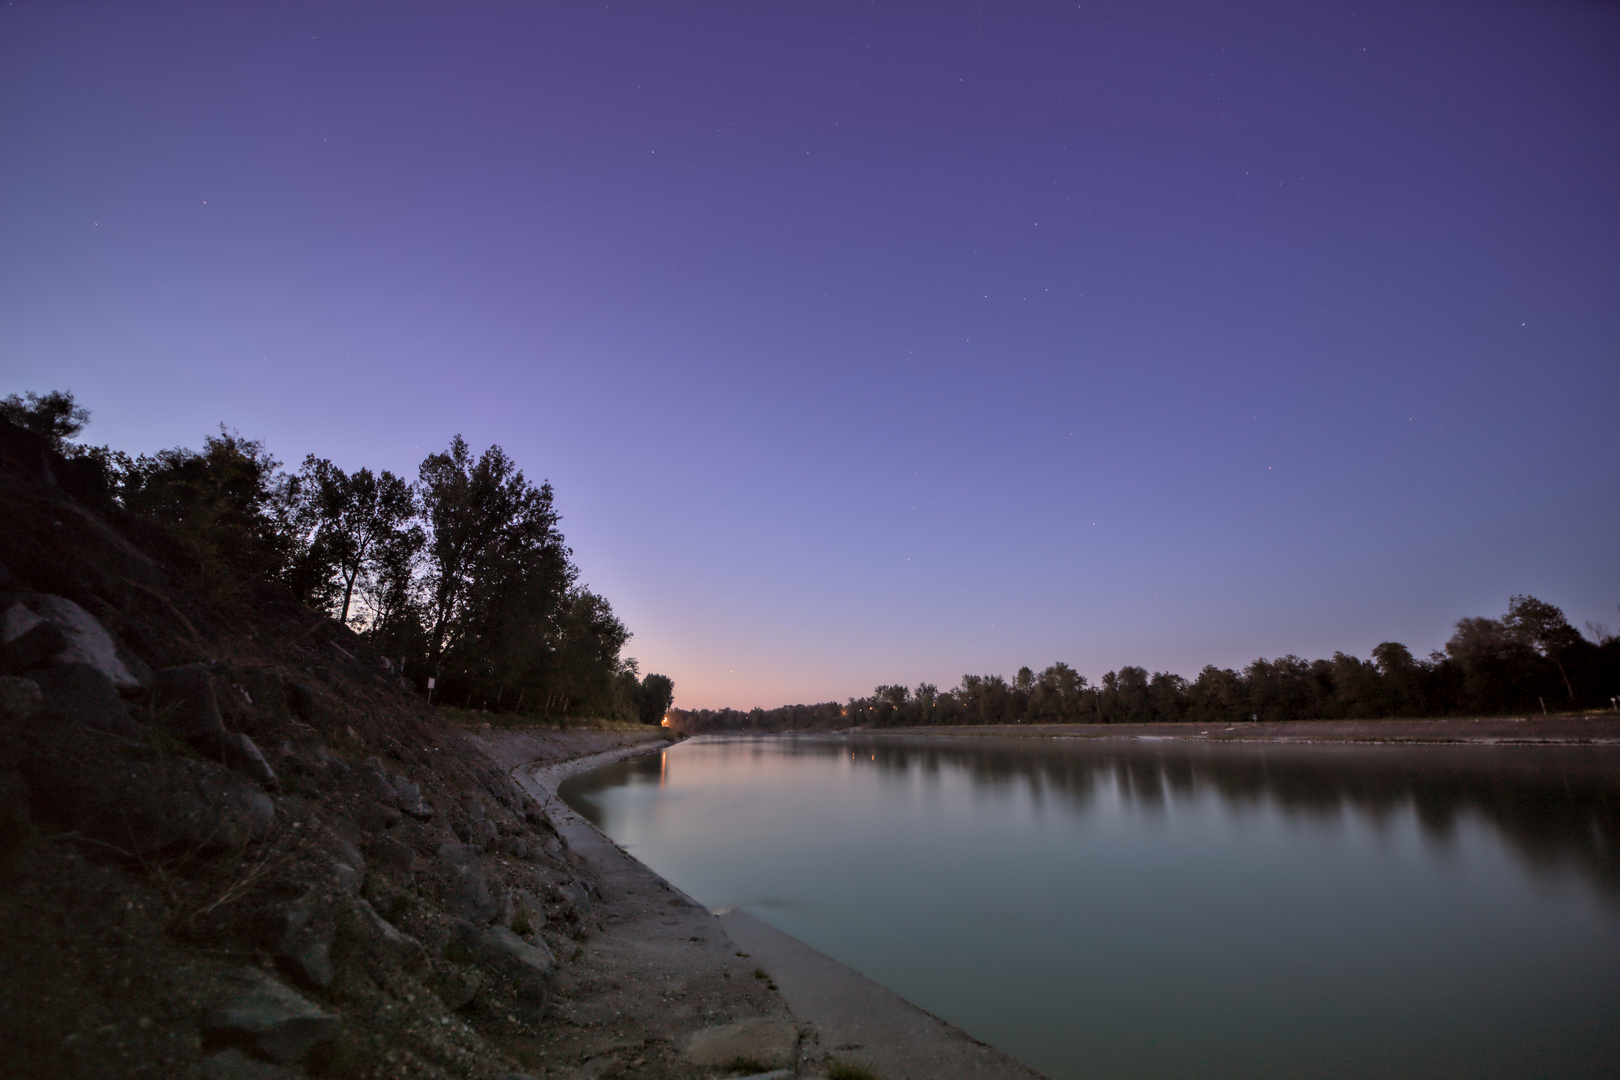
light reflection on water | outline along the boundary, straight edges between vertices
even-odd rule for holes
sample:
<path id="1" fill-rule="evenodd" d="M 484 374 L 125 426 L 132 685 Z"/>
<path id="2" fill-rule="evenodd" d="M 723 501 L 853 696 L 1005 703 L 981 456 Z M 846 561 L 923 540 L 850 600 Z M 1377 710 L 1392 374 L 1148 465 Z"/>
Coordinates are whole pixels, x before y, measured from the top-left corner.
<path id="1" fill-rule="evenodd" d="M 1611 1076 L 1620 1051 L 1620 748 L 1375 747 L 1020 739 L 885 740 L 790 737 L 706 738 L 568 780 L 562 796 L 655 870 L 710 907 L 740 906 L 1054 1077 Z"/>

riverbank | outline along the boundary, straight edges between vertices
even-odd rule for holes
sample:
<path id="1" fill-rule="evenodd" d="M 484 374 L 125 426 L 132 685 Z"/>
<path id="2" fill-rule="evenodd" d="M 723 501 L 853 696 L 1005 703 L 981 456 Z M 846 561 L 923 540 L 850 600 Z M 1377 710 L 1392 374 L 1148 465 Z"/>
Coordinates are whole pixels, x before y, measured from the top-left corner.
<path id="1" fill-rule="evenodd" d="M 1348 743 L 1375 744 L 1588 745 L 1620 745 L 1620 713 L 1465 719 L 1318 720 L 1224 724 L 1160 723 L 1142 724 L 1020 724 L 900 727 L 856 729 L 853 733 L 871 737 L 951 736 L 960 737 L 1114 739 L 1171 739 L 1210 742 Z"/>
<path id="2" fill-rule="evenodd" d="M 838 1064 L 863 1066 L 885 1080 L 1038 1080 L 1040 1075 L 741 910 L 713 915 L 608 840 L 557 797 L 557 787 L 566 777 L 638 754 L 659 752 L 666 744 L 656 731 L 634 740 L 616 732 L 482 730 L 471 739 L 539 804 L 597 890 L 592 909 L 592 929 L 555 982 L 553 1009 L 538 1027 L 534 1049 L 549 1062 L 578 1063 L 558 1075 L 586 1077 L 621 1075 L 710 1076 L 746 1072 L 750 1061 L 778 1080 L 836 1075 Z"/>

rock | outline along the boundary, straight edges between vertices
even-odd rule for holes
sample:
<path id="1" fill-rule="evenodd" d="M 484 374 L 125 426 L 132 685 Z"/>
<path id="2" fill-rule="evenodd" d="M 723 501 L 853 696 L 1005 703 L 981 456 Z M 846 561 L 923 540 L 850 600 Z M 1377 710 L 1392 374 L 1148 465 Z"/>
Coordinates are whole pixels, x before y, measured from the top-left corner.
<path id="1" fill-rule="evenodd" d="M 149 758 L 124 756 L 120 745 L 89 729 L 72 725 L 35 732 L 31 747 L 21 757 L 17 766 L 28 788 L 33 807 L 42 818 L 140 858 L 169 849 L 199 854 L 237 849 L 268 834 L 276 810 L 273 802 L 260 789 L 215 763 L 180 757 Z"/>
<path id="2" fill-rule="evenodd" d="M 412 903 L 412 897 L 410 893 L 397 889 L 376 875 L 371 875 L 365 878 L 360 893 L 361 897 L 371 904 L 374 910 L 390 923 L 397 925 L 404 914 L 410 910 Z"/>
<path id="3" fill-rule="evenodd" d="M 335 1037 L 341 1028 L 341 1017 L 322 1010 L 279 982 L 256 972 L 251 972 L 248 989 L 205 1015 L 202 1025 L 202 1034 L 206 1043 L 241 1046 L 262 1057 L 284 1064 L 298 1062 L 317 1044 Z"/>
<path id="4" fill-rule="evenodd" d="M 396 794 L 398 807 L 405 813 L 421 821 L 430 820 L 433 816 L 433 809 L 426 803 L 418 786 L 403 776 L 396 775 L 391 778 L 391 785 Z"/>
<path id="5" fill-rule="evenodd" d="M 440 846 L 439 854 L 449 870 L 452 903 L 456 914 L 461 918 L 478 923 L 487 923 L 498 914 L 499 908 L 493 899 L 487 885 L 478 849 L 464 844 L 447 843 Z"/>
<path id="6" fill-rule="evenodd" d="M 299 980 L 309 985 L 323 988 L 330 985 L 335 975 L 332 957 L 332 948 L 336 931 L 336 921 L 330 897 L 317 889 L 309 892 L 289 906 L 283 916 L 283 933 L 277 955 Z"/>
<path id="7" fill-rule="evenodd" d="M 372 839 L 368 844 L 372 860 L 383 870 L 396 874 L 410 876 L 416 872 L 416 853 L 410 846 L 393 837 L 384 835 Z"/>
<path id="8" fill-rule="evenodd" d="M 226 766 L 274 790 L 280 790 L 280 783 L 274 771 L 252 739 L 245 734 L 234 732 L 223 732 L 209 740 L 212 747 Z"/>
<path id="9" fill-rule="evenodd" d="M 351 841 L 343 837 L 334 837 L 334 846 L 341 860 L 351 866 L 363 877 L 366 871 L 366 860 L 360 849 Z"/>
<path id="10" fill-rule="evenodd" d="M 48 625 L 47 620 L 31 611 L 21 602 L 13 602 L 0 613 L 0 641 L 8 645 L 41 626 Z M 65 635 L 61 635 L 63 648 L 66 644 Z"/>
<path id="11" fill-rule="evenodd" d="M 300 682 L 290 681 L 285 686 L 285 695 L 287 704 L 294 716 L 307 723 L 312 723 L 321 718 L 324 712 L 317 693 L 312 687 Z"/>
<path id="12" fill-rule="evenodd" d="M 334 886 L 343 892 L 354 893 L 360 892 L 363 879 L 363 875 L 349 864 L 339 862 L 332 864 L 331 873 Z"/>
<path id="13" fill-rule="evenodd" d="M 217 762 L 274 790 L 279 790 L 280 784 L 273 768 L 250 736 L 238 732 L 224 731 L 212 735 L 200 736 L 192 740 L 192 744 L 202 756 Z"/>
<path id="14" fill-rule="evenodd" d="M 457 926 L 454 947 L 474 962 L 512 984 L 521 1003 L 531 1009 L 543 1010 L 549 996 L 550 984 L 556 968 L 554 957 L 543 944 L 531 945 L 503 926 L 481 927 L 463 921 Z"/>
<path id="15" fill-rule="evenodd" d="M 249 788 L 244 791 L 244 815 L 252 839 L 259 840 L 267 836 L 273 823 L 275 812 L 275 805 L 272 799 L 263 792 Z"/>
<path id="16" fill-rule="evenodd" d="M 44 697 L 39 685 L 31 679 L 9 676 L 0 676 L 0 721 L 25 721 L 44 708 Z"/>
<path id="17" fill-rule="evenodd" d="M 565 899 L 581 916 L 590 914 L 592 908 L 588 891 L 582 882 L 575 878 L 569 878 L 556 887 Z"/>
<path id="18" fill-rule="evenodd" d="M 384 805 L 395 809 L 399 809 L 399 794 L 393 785 L 389 782 L 385 767 L 379 758 L 373 756 L 362 762 L 357 777 L 362 786 L 371 797 Z"/>
<path id="19" fill-rule="evenodd" d="M 502 922 L 512 928 L 517 934 L 537 933 L 545 924 L 544 906 L 530 891 L 522 889 L 516 889 L 507 893 L 503 902 Z"/>
<path id="20" fill-rule="evenodd" d="M 218 737 L 225 732 L 214 689 L 213 680 L 206 664 L 198 662 L 160 670 L 154 677 L 152 713 L 158 720 L 189 738 Z"/>
<path id="21" fill-rule="evenodd" d="M 0 667 L 9 672 L 20 672 L 52 663 L 67 648 L 67 638 L 60 628 L 33 613 L 20 603 L 15 603 L 0 614 Z"/>
<path id="22" fill-rule="evenodd" d="M 83 724 L 90 727 L 132 736 L 140 734 L 141 728 L 131 717 L 115 686 L 105 673 L 93 665 L 76 662 L 38 671 L 34 676 L 49 715 L 62 722 Z"/>
<path id="23" fill-rule="evenodd" d="M 725 1066 L 739 1058 L 753 1062 L 770 1069 L 790 1068 L 797 1048 L 798 1034 L 793 1024 L 786 1020 L 761 1017 L 703 1029 L 695 1033 L 686 1041 L 685 1056 L 692 1064 L 703 1066 Z"/>
<path id="24" fill-rule="evenodd" d="M 312 753 L 321 768 L 335 776 L 341 779 L 348 778 L 352 772 L 350 766 L 341 758 L 323 746 L 318 745 L 313 748 Z"/>
<path id="25" fill-rule="evenodd" d="M 404 967 L 412 968 L 425 964 L 426 954 L 420 943 L 413 937 L 399 930 L 379 915 L 369 902 L 354 896 L 345 903 L 339 927 L 355 939 L 366 943 L 369 948 L 387 953 L 390 959 Z"/>
<path id="26" fill-rule="evenodd" d="M 449 1011 L 455 1011 L 464 1007 L 476 997 L 482 985 L 482 976 L 477 970 L 454 964 L 441 964 L 428 981 L 429 987 Z"/>
<path id="27" fill-rule="evenodd" d="M 234 1047 L 228 1047 L 203 1059 L 202 1066 L 204 1080 L 302 1080 L 303 1073 L 282 1066 L 248 1057 Z"/>
<path id="28" fill-rule="evenodd" d="M 292 718 L 286 687 L 274 672 L 259 668 L 251 668 L 236 672 L 236 681 L 247 694 L 254 720 L 252 724 L 246 726 L 249 731 L 262 733 L 266 731 L 282 729 Z"/>
<path id="29" fill-rule="evenodd" d="M 64 635 L 66 643 L 57 658 L 60 663 L 86 663 L 102 673 L 121 691 L 134 691 L 140 689 L 150 680 L 151 674 L 146 665 L 116 642 L 99 620 L 75 603 L 62 597 L 47 594 L 36 597 L 30 605 L 34 613 L 56 626 Z"/>

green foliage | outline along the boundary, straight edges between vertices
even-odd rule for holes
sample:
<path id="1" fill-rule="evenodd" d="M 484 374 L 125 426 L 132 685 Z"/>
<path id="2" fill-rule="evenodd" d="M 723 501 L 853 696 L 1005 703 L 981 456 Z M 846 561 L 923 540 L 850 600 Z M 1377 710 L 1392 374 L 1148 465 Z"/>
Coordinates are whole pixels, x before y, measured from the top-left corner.
<path id="1" fill-rule="evenodd" d="M 881 1075 L 863 1064 L 838 1060 L 831 1060 L 827 1069 L 827 1080 L 882 1080 Z"/>

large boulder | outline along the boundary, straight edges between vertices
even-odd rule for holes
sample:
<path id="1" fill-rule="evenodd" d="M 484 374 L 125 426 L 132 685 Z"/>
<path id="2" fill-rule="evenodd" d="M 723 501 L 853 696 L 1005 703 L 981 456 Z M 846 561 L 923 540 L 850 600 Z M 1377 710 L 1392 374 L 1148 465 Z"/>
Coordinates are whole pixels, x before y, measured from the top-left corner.
<path id="1" fill-rule="evenodd" d="M 551 982 L 556 970 L 555 959 L 543 943 L 531 944 L 504 926 L 478 926 L 465 921 L 458 924 L 449 952 L 454 958 L 475 963 L 506 983 L 519 1007 L 535 1016 L 543 1011 L 549 997 Z"/>
<path id="2" fill-rule="evenodd" d="M 434 810 L 425 800 L 418 785 L 403 776 L 396 774 L 390 778 L 390 783 L 396 794 L 398 807 L 405 813 L 421 821 L 431 820 Z"/>
<path id="3" fill-rule="evenodd" d="M 361 764 L 357 778 L 366 793 L 379 803 L 395 809 L 399 808 L 399 794 L 395 787 L 389 780 L 386 768 L 379 757 L 366 758 Z"/>
<path id="4" fill-rule="evenodd" d="M 332 954 L 336 925 L 331 896 L 312 891 L 290 905 L 283 915 L 283 934 L 277 950 L 281 962 L 306 984 L 323 988 L 330 985 L 335 975 Z"/>
<path id="5" fill-rule="evenodd" d="M 153 679 L 152 710 L 154 718 L 189 739 L 215 739 L 225 732 L 214 688 L 213 679 L 207 665 L 197 662 L 159 670 Z"/>
<path id="6" fill-rule="evenodd" d="M 90 664 L 75 662 L 34 672 L 33 678 L 42 693 L 48 715 L 59 721 L 80 724 L 129 736 L 139 735 L 141 728 L 132 718 L 114 683 L 102 670 Z"/>
<path id="7" fill-rule="evenodd" d="M 449 897 L 452 908 L 459 917 L 470 922 L 482 924 L 490 922 L 500 913 L 501 907 L 492 896 L 487 883 L 479 849 L 459 843 L 447 843 L 440 846 L 439 853 L 449 885 Z"/>
<path id="8" fill-rule="evenodd" d="M 116 640 L 93 615 L 72 601 L 60 596 L 39 593 L 28 600 L 26 610 L 59 632 L 62 646 L 51 659 L 58 663 L 88 664 L 106 676 L 120 692 L 131 692 L 141 689 L 151 677 L 149 668 Z M 9 634 L 16 616 L 13 609 L 7 609 L 0 636 Z M 40 634 L 39 627 L 30 627 L 27 633 Z"/>
<path id="9" fill-rule="evenodd" d="M 265 975 L 250 970 L 244 973 L 245 989 L 204 1015 L 202 1026 L 204 1043 L 219 1046 L 238 1046 L 258 1056 L 284 1064 L 299 1062 L 317 1044 L 334 1038 L 341 1030 L 341 1017 L 321 1009 L 281 983 Z"/>
<path id="10" fill-rule="evenodd" d="M 49 725 L 29 731 L 17 764 L 38 817 L 138 858 L 168 850 L 202 853 L 238 849 L 269 834 L 275 812 L 274 803 L 260 788 L 218 764 L 187 757 L 171 756 L 77 725 Z"/>
<path id="11" fill-rule="evenodd" d="M 23 672 L 53 663 L 67 646 L 67 638 L 60 628 L 37 615 L 20 603 L 14 603 L 0 613 L 0 667 L 9 672 Z"/>
<path id="12" fill-rule="evenodd" d="M 255 780 L 271 790 L 280 790 L 280 783 L 274 771 L 254 741 L 248 735 L 236 732 L 222 732 L 212 740 L 212 748 L 226 766 Z"/>
<path id="13" fill-rule="evenodd" d="M 317 724 L 324 719 L 327 711 L 317 691 L 313 687 L 300 682 L 290 681 L 284 686 L 288 706 L 293 715 L 304 722 Z"/>
<path id="14" fill-rule="evenodd" d="M 368 901 L 357 896 L 345 881 L 333 881 L 333 887 L 312 889 L 286 909 L 278 954 L 283 964 L 305 983 L 324 988 L 332 984 L 339 968 L 345 964 L 361 967 L 386 984 L 391 969 L 419 973 L 428 969 L 428 955 L 419 942 L 381 917 Z M 338 868 L 353 871 L 345 864 L 334 864 L 335 877 L 342 876 Z"/>

